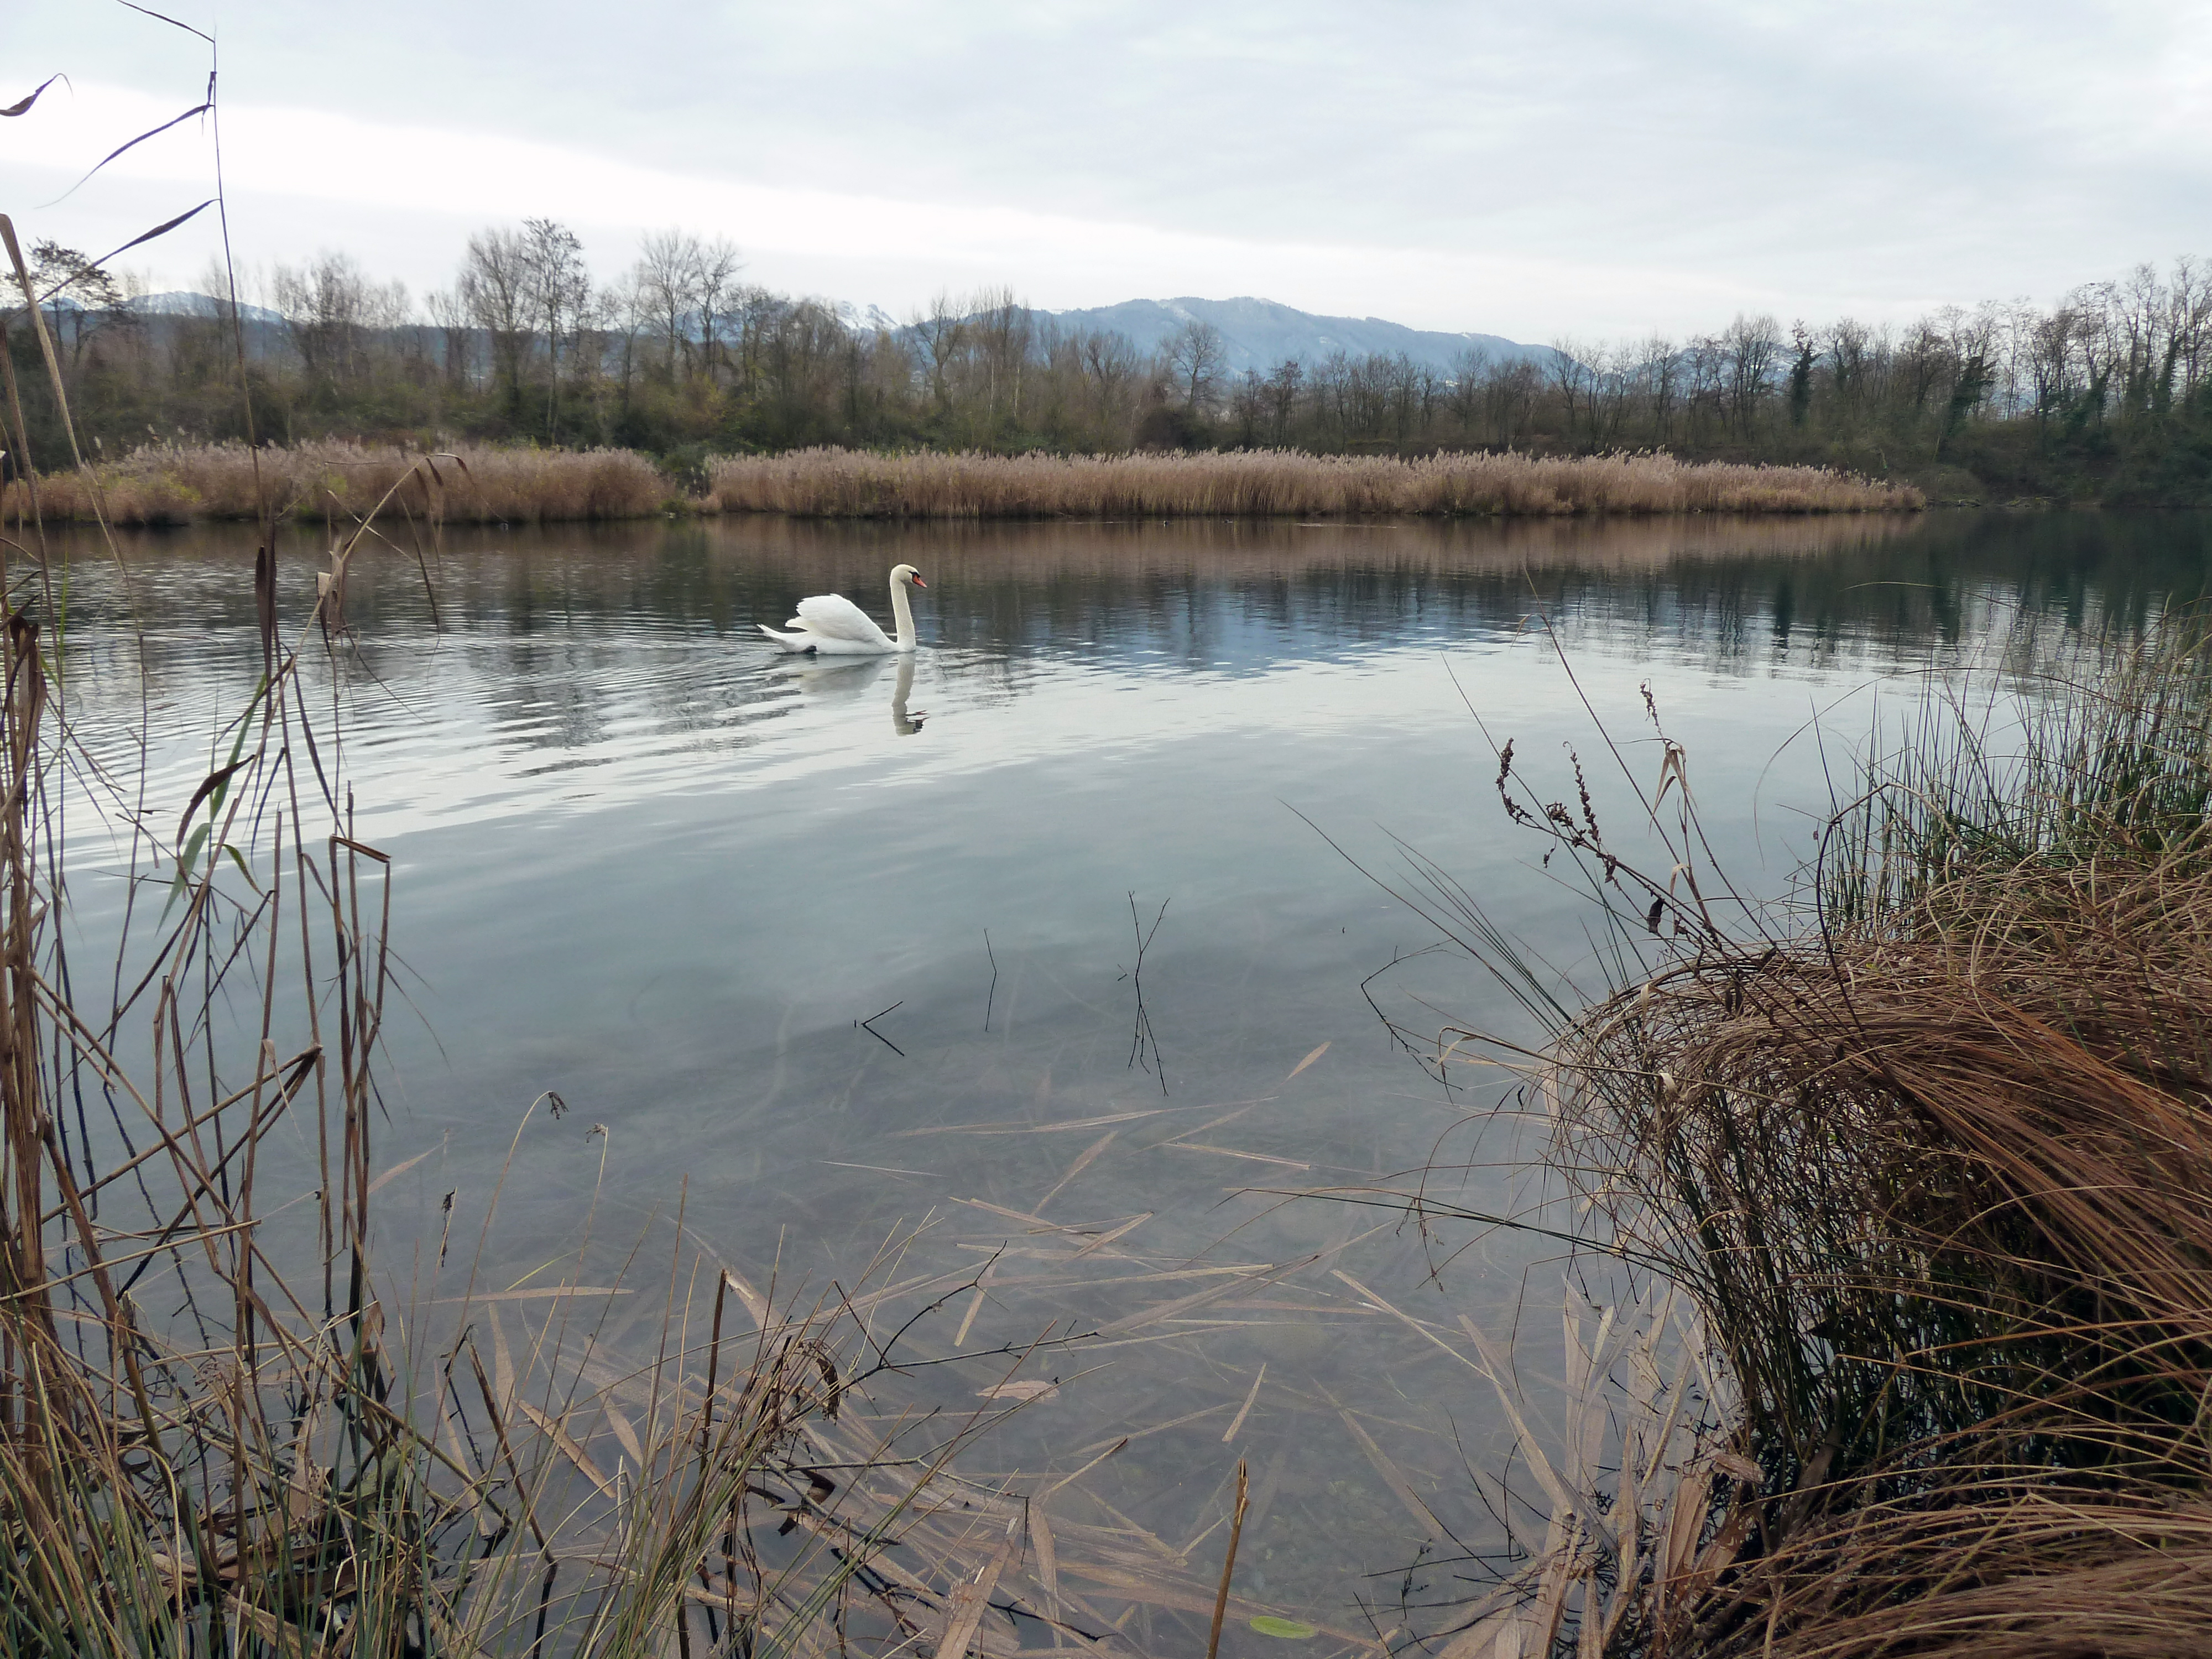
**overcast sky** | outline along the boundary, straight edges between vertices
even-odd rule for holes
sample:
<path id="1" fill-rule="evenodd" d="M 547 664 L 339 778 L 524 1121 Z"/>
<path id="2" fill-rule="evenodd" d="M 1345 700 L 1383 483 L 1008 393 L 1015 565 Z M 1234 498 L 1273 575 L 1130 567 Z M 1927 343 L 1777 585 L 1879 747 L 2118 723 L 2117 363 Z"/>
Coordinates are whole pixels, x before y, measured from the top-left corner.
<path id="1" fill-rule="evenodd" d="M 1751 6 L 1729 0 L 1147 1 L 937 4 L 885 0 L 390 1 L 346 5 L 289 0 L 181 1 L 170 9 L 219 37 L 224 158 L 237 256 L 252 265 L 340 248 L 418 292 L 447 284 L 469 229 L 546 214 L 574 226 L 603 278 L 629 264 L 641 229 L 677 225 L 738 243 L 751 281 L 907 313 L 938 290 L 999 283 L 1054 310 L 1144 296 L 1258 295 L 1304 308 L 1538 341 L 1717 329 L 1737 309 L 1884 320 L 1985 298 L 2053 298 L 2074 284 L 2212 248 L 2212 4 L 2160 0 L 1809 0 Z M 203 43 L 106 0 L 59 0 L 10 17 L 0 46 L 0 105 L 64 72 L 31 114 L 0 123 L 0 204 L 23 233 L 100 252 L 212 191 L 211 135 L 196 120 L 138 148 L 66 199 L 45 206 L 115 143 L 198 102 L 208 58 Z M 126 258 L 163 287 L 194 285 L 215 242 L 213 216 Z"/>

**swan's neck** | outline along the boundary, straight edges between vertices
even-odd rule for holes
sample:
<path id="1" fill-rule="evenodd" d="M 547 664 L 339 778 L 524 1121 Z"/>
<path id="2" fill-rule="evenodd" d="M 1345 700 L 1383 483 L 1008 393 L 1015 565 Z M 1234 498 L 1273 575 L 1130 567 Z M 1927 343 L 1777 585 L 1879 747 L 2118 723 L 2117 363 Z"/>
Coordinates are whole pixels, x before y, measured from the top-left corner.
<path id="1" fill-rule="evenodd" d="M 898 649 L 903 652 L 914 650 L 916 641 L 915 629 L 906 583 L 893 580 L 890 583 L 890 599 L 896 623 L 896 640 Z"/>

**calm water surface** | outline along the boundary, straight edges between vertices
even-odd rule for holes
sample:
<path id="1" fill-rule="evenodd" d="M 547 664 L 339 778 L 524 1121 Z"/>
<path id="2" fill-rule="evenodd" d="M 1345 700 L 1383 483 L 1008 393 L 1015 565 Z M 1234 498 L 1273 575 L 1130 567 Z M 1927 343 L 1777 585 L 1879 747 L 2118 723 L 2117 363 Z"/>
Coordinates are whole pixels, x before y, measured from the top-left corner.
<path id="1" fill-rule="evenodd" d="M 1030 1364 L 1070 1382 L 991 1443 L 1004 1467 L 1074 1468 L 1125 1433 L 1140 1437 L 1085 1480 L 1127 1526 L 1182 1549 L 1212 1524 L 1239 1453 L 1255 1480 L 1241 1590 L 1352 1629 L 1362 1599 L 1389 1613 L 1404 1565 L 1499 1542 L 1465 1474 L 1504 1445 L 1480 1381 L 1365 1301 L 1348 1279 L 1427 1318 L 1510 1327 L 1516 1304 L 1557 1308 L 1561 1273 L 1550 1250 L 1505 1234 L 1479 1240 L 1433 1280 L 1423 1242 L 1373 1212 L 1268 1193 L 1395 1176 L 1431 1157 L 1510 1162 L 1510 1126 L 1468 1124 L 1498 1090 L 1446 1092 L 1390 1040 L 1369 999 L 1423 1030 L 1451 1020 L 1526 1030 L 1493 984 L 1401 902 L 1414 853 L 1436 861 L 1570 984 L 1599 986 L 1583 908 L 1498 809 L 1493 737 L 1558 795 L 1579 751 L 1615 838 L 1632 846 L 1632 798 L 1582 697 L 1648 787 L 1659 767 L 1641 687 L 1680 743 L 1723 862 L 1747 890 L 1778 894 L 1808 852 L 1831 768 L 1926 672 L 1994 665 L 2024 640 L 2132 623 L 2206 580 L 2207 526 L 2197 518 L 1929 519 L 1911 522 L 1479 526 L 1124 525 L 905 530 L 738 521 L 451 535 L 430 576 L 395 557 L 356 572 L 340 684 L 359 836 L 393 857 L 393 927 L 410 1010 L 391 1022 L 380 1163 L 431 1154 L 381 1194 L 389 1262 L 434 1236 L 451 1192 L 456 1233 L 473 1237 L 514 1144 L 490 1251 L 500 1279 L 517 1282 L 592 1236 L 665 1264 L 673 1218 L 751 1278 L 811 1292 L 857 1276 L 881 1243 L 927 1224 L 900 1271 L 995 1261 L 969 1346 L 1104 1327 L 1100 1339 Z M 80 714 L 119 743 L 147 665 L 157 807 L 180 810 L 258 667 L 242 538 L 215 531 L 131 543 L 130 605 L 112 570 L 81 556 L 75 603 Z M 904 559 L 928 580 L 915 659 L 819 664 L 781 656 L 755 632 L 807 592 L 841 591 L 883 616 L 884 572 Z M 1058 1225 L 1133 1223 L 1114 1243 L 1073 1264 Z M 1537 1381 L 1558 1366 L 1557 1313 L 1519 1348 Z M 1505 1170 L 1455 1184 L 1462 1202 L 1504 1205 L 1514 1185 Z M 1206 1291 L 1256 1263 L 1285 1270 L 1265 1288 L 1206 1303 Z M 1003 1374 L 999 1361 L 927 1385 L 956 1403 Z M 122 886 L 112 875 L 78 884 L 90 932 Z M 311 585 L 313 544 L 289 551 L 289 582 Z"/>

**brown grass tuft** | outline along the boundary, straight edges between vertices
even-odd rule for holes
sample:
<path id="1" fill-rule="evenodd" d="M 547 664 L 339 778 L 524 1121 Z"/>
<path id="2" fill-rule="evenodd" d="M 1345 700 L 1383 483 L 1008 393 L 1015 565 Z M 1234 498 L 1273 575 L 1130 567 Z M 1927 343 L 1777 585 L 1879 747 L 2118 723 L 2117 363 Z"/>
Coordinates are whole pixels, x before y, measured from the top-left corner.
<path id="1" fill-rule="evenodd" d="M 1705 858 L 1680 748 L 1667 740 L 1647 818 L 1672 865 L 1641 873 L 1611 850 L 1587 797 L 1530 793 L 1505 752 L 1497 781 L 1510 816 L 1579 864 L 1614 911 L 1625 983 L 1596 1006 L 1559 1020 L 1545 1054 L 1493 1042 L 1490 1052 L 1524 1068 L 1557 1129 L 1553 1154 L 1585 1236 L 1688 1289 L 1725 1367 L 1746 1483 L 1692 1492 L 1709 1514 L 1671 1571 L 1643 1558 L 1642 1604 L 1609 1619 L 1608 1652 L 1712 1656 L 2168 1655 L 2212 1650 L 2212 659 L 2199 632 L 2169 623 L 2160 643 L 2096 660 L 2080 679 L 2045 685 L 2002 751 L 1988 708 L 1940 702 L 1836 817 L 1804 910 L 1772 914 L 1738 904 Z M 1522 974 L 1504 937 L 1441 883 L 1431 890 L 1502 972 Z M 1444 1053 L 1462 1055 L 1484 1038 L 1454 1029 Z"/>
<path id="2" fill-rule="evenodd" d="M 1075 456 L 921 453 L 899 455 L 819 447 L 771 457 L 736 457 L 714 464 L 709 490 L 722 510 L 824 517 L 951 518 L 1346 516 L 1367 514 L 1557 515 L 1575 514 L 1818 513 L 1913 510 L 1925 506 L 1920 492 L 1814 467 L 1683 462 L 1662 453 L 1550 458 L 1514 453 L 1441 454 L 1421 459 L 1325 456 L 1288 451 Z"/>
<path id="3" fill-rule="evenodd" d="M 1666 1198 L 1680 1230 L 1651 1242 L 1696 1284 L 1743 1394 L 1768 1485 L 1747 1527 L 1746 1560 L 1696 1601 L 1674 1638 L 1696 1653 L 2179 1653 L 2212 1625 L 2212 1454 L 2197 1426 L 2212 1376 L 2212 888 L 2201 858 L 2165 852 L 2056 867 L 2043 860 L 1954 875 L 1906 913 L 1759 953 L 1708 948 L 1593 1013 L 1565 1049 L 1579 1167 L 1627 1170 L 1631 1188 Z"/>

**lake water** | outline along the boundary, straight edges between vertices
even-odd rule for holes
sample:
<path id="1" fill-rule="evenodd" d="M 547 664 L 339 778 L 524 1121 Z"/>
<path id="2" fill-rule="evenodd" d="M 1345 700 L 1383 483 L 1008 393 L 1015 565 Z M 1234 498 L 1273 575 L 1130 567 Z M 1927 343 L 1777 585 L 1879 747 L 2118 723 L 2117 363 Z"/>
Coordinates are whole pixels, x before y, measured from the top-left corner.
<path id="1" fill-rule="evenodd" d="M 1482 1209 L 1512 1202 L 1522 1129 L 1481 1117 L 1503 1091 L 1471 1071 L 1449 1092 L 1390 1036 L 1376 1006 L 1420 1032 L 1455 1021 L 1526 1036 L 1533 1028 L 1485 973 L 1405 903 L 1424 858 L 1462 885 L 1563 985 L 1601 988 L 1588 908 L 1498 806 L 1494 738 L 1551 797 L 1572 798 L 1571 749 L 1617 842 L 1638 847 L 1630 775 L 1651 788 L 1662 758 L 1643 690 L 1678 743 L 1722 862 L 1747 891 L 1784 892 L 1852 745 L 1924 678 L 2142 617 L 2205 585 L 2212 541 L 2201 518 L 1927 518 L 1869 521 L 1323 525 L 1205 523 L 896 528 L 738 520 L 450 534 L 428 576 L 395 556 L 356 566 L 338 670 L 358 836 L 392 856 L 393 937 L 410 1007 L 390 1020 L 378 1164 L 427 1156 L 379 1195 L 387 1261 L 409 1260 L 444 1224 L 472 1238 L 510 1155 L 486 1277 L 518 1283 L 575 1250 L 586 1218 L 604 1252 L 665 1263 L 672 1219 L 755 1281 L 812 1297 L 919 1226 L 900 1273 L 992 1264 L 966 1347 L 1103 1329 L 1023 1371 L 1064 1382 L 988 1443 L 993 1468 L 1074 1470 L 1125 1434 L 1138 1437 L 1084 1481 L 1101 1514 L 1210 1574 L 1236 1457 L 1254 1471 L 1239 1592 L 1344 1630 L 1392 1624 L 1401 1589 L 1441 1600 L 1480 1576 L 1454 1559 L 1502 1542 L 1468 1476 L 1508 1444 L 1482 1381 L 1370 1300 L 1512 1338 L 1517 1307 L 1540 1310 L 1516 1350 L 1532 1388 L 1559 1366 L 1557 1250 L 1510 1232 L 1425 1238 L 1384 1212 L 1278 1194 L 1387 1182 L 1435 1157 L 1457 1167 L 1449 1195 Z M 77 716 L 120 750 L 145 665 L 155 809 L 180 811 L 258 672 L 246 537 L 214 529 L 130 542 L 130 583 L 80 549 L 71 623 Z M 884 617 L 885 571 L 919 565 L 921 648 L 910 661 L 785 658 L 757 633 L 808 592 L 841 591 Z M 1005 1374 L 1003 1358 L 915 1382 L 927 1397 L 957 1404 Z M 301 615 L 318 544 L 287 548 L 287 610 Z M 94 872 L 76 885 L 89 933 L 120 887 Z"/>

